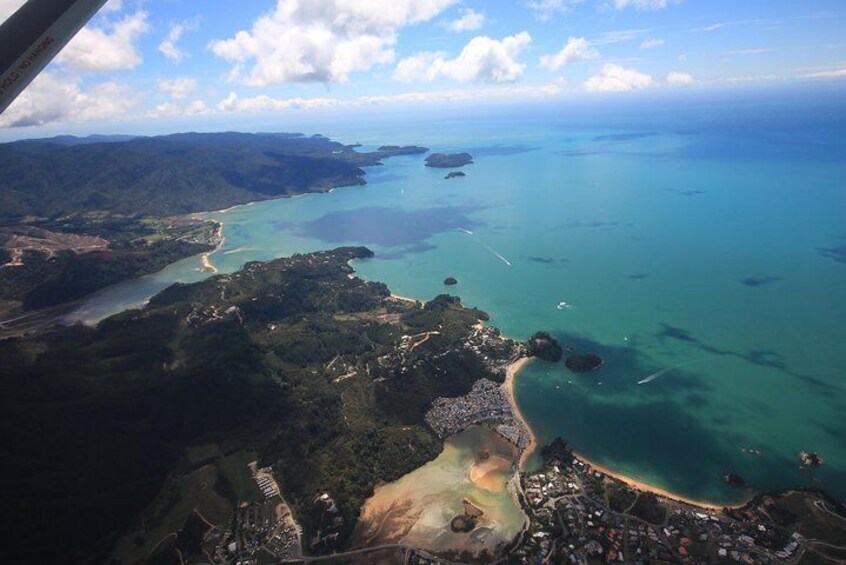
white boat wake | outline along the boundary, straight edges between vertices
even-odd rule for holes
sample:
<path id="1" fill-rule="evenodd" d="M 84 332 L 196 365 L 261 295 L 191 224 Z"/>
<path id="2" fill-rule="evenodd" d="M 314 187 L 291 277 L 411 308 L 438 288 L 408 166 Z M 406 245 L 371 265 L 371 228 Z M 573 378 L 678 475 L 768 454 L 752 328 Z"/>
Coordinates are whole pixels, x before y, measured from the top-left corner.
<path id="1" fill-rule="evenodd" d="M 512 263 L 505 257 L 490 246 L 480 240 L 472 231 L 462 228 L 458 228 L 458 230 L 472 237 L 476 242 L 502 261 L 508 266 L 511 267 Z"/>
<path id="2" fill-rule="evenodd" d="M 658 378 L 682 367 L 707 360 L 707 358 L 703 359 L 698 359 L 686 362 L 664 369 L 655 372 L 651 374 L 645 378 L 637 382 L 638 385 L 646 384 L 653 381 Z"/>
<path id="3" fill-rule="evenodd" d="M 240 247 L 235 249 L 223 252 L 224 255 L 227 255 L 241 252 L 251 250 L 251 248 L 247 247 Z"/>

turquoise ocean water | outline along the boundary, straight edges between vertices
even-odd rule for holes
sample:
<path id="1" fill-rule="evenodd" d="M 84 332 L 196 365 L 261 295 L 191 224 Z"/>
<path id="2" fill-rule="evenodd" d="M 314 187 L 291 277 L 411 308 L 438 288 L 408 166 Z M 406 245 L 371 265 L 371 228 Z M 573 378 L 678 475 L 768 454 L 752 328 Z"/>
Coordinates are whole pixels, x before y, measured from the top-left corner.
<path id="1" fill-rule="evenodd" d="M 846 115 L 843 88 L 774 90 L 699 94 L 482 108 L 431 115 L 371 115 L 321 123 L 309 130 L 368 148 L 388 143 L 423 144 L 437 151 L 468 150 L 475 158 L 464 179 L 443 180 L 444 171 L 425 168 L 421 157 L 399 157 L 367 171 L 368 186 L 250 205 L 206 216 L 224 221 L 225 245 L 210 259 L 223 272 L 235 270 L 245 262 L 350 244 L 369 245 L 378 256 L 354 265 L 361 277 L 386 282 L 397 294 L 427 299 L 445 291 L 443 277 L 454 276 L 461 282 L 448 290 L 491 314 L 493 323 L 510 336 L 524 339 L 539 328 L 553 332 L 563 344 L 602 356 L 606 362 L 596 373 L 572 374 L 561 364 L 534 362 L 517 377 L 517 399 L 531 424 L 545 441 L 561 435 L 583 454 L 614 469 L 687 496 L 725 503 L 745 496 L 722 482 L 725 472 L 740 473 L 757 489 L 820 485 L 846 498 Z M 140 303 L 171 282 L 200 280 L 199 261 L 193 257 L 146 278 L 113 287 L 93 298 L 70 318 L 91 321 Z M 799 450 L 819 451 L 826 464 L 813 472 L 799 468 Z M 283 123 L 262 129 L 291 130 Z"/>

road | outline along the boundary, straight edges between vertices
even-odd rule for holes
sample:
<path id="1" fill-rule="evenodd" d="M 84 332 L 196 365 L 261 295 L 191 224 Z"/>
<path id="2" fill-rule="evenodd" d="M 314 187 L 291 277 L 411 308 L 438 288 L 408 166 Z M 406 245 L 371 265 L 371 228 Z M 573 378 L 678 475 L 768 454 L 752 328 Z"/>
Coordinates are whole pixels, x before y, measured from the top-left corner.
<path id="1" fill-rule="evenodd" d="M 337 560 L 342 560 L 375 552 L 391 550 L 399 550 L 409 552 L 414 552 L 431 561 L 445 565 L 462 565 L 458 563 L 446 560 L 421 549 L 402 544 L 385 544 L 376 546 L 329 555 L 321 556 L 303 556 L 300 560 L 289 561 L 289 563 L 307 563 L 330 562 Z"/>

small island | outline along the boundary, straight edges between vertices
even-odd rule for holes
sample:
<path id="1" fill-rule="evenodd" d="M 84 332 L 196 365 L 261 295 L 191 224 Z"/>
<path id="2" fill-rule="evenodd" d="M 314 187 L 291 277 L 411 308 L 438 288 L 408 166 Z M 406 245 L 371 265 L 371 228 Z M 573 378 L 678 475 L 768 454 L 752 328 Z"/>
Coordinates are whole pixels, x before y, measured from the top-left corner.
<path id="1" fill-rule="evenodd" d="M 412 145 L 410 146 L 382 145 L 376 151 L 386 157 L 406 155 L 416 155 L 425 153 L 429 151 L 429 149 L 425 147 Z"/>
<path id="2" fill-rule="evenodd" d="M 465 177 L 466 175 L 467 174 L 461 171 L 452 171 L 445 175 L 444 179 L 447 180 L 455 178 Z"/>
<path id="3" fill-rule="evenodd" d="M 528 342 L 528 351 L 530 355 L 547 361 L 556 362 L 560 361 L 563 355 L 563 349 L 554 337 L 545 331 L 538 331 L 532 336 Z"/>
<path id="4" fill-rule="evenodd" d="M 478 520 L 484 513 L 481 509 L 468 500 L 463 499 L 464 513 L 456 516 L 450 521 L 450 529 L 455 533 L 466 533 L 471 531 L 476 527 Z"/>
<path id="5" fill-rule="evenodd" d="M 735 487 L 744 488 L 748 486 L 747 481 L 741 476 L 735 473 L 729 473 L 724 476 L 724 481 L 728 484 Z"/>
<path id="6" fill-rule="evenodd" d="M 426 158 L 426 167 L 443 168 L 458 168 L 468 164 L 473 164 L 473 157 L 468 153 L 455 153 L 451 154 L 443 153 L 433 153 Z"/>
<path id="7" fill-rule="evenodd" d="M 566 359 L 565 364 L 567 368 L 574 372 L 588 372 L 593 371 L 600 367 L 603 363 L 602 358 L 594 354 L 589 353 L 587 354 L 573 354 Z"/>
<path id="8" fill-rule="evenodd" d="M 452 286 L 458 284 L 458 280 L 455 278 L 450 276 L 444 279 L 443 284 L 448 286 Z"/>
<path id="9" fill-rule="evenodd" d="M 822 465 L 824 461 L 822 457 L 818 453 L 802 451 L 798 454 L 804 466 L 811 468 L 816 468 Z"/>

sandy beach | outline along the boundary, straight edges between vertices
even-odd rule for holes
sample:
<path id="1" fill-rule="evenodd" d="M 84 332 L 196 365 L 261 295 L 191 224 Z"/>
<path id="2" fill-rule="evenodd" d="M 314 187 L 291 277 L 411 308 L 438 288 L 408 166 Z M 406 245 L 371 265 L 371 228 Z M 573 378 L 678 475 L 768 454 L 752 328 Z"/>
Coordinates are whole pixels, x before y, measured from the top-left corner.
<path id="1" fill-rule="evenodd" d="M 515 377 L 523 367 L 532 360 L 528 357 L 523 357 L 510 364 L 507 369 L 506 374 L 505 387 L 511 407 L 516 419 L 520 422 L 529 435 L 530 442 L 526 449 L 520 454 L 520 458 L 518 462 L 518 470 L 522 469 L 526 460 L 534 451 L 537 447 L 536 437 L 531 427 L 525 419 L 515 399 L 514 392 L 514 385 Z"/>
<path id="2" fill-rule="evenodd" d="M 210 256 L 220 250 L 225 243 L 225 238 L 223 234 L 223 230 L 224 226 L 223 222 L 219 220 L 214 220 L 217 222 L 218 226 L 216 235 L 219 235 L 220 240 L 217 246 L 212 250 L 201 255 L 201 270 L 205 272 L 210 272 L 214 274 L 218 274 L 218 269 L 211 263 Z"/>
<path id="3" fill-rule="evenodd" d="M 390 297 L 395 299 L 413 303 L 418 303 L 425 304 L 425 301 L 411 298 L 400 295 L 391 292 Z"/>
<path id="4" fill-rule="evenodd" d="M 725 508 L 739 508 L 746 503 L 731 505 L 720 505 L 698 500 L 691 499 L 629 477 L 618 472 L 613 471 L 602 465 L 596 463 L 575 452 L 573 453 L 577 458 L 597 471 L 614 478 L 626 484 L 632 488 L 644 492 L 649 492 L 666 499 L 715 511 L 719 511 Z"/>
<path id="5" fill-rule="evenodd" d="M 614 478 L 639 491 L 652 493 L 660 497 L 706 509 L 719 511 L 725 508 L 735 508 L 743 506 L 746 502 L 734 505 L 720 505 L 688 498 L 630 477 L 618 472 L 613 471 L 588 459 L 579 453 L 573 452 L 577 458 L 597 471 Z M 532 358 L 520 358 L 509 366 L 507 370 L 505 385 L 509 400 L 516 419 L 520 421 L 530 435 L 530 444 L 520 456 L 518 468 L 522 469 L 527 459 L 537 448 L 537 438 L 520 410 L 514 395 L 514 381 L 520 371 Z"/>

